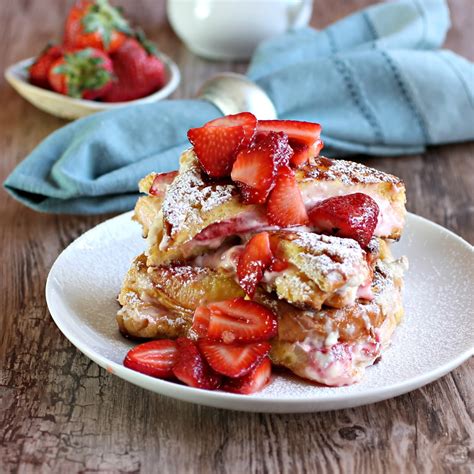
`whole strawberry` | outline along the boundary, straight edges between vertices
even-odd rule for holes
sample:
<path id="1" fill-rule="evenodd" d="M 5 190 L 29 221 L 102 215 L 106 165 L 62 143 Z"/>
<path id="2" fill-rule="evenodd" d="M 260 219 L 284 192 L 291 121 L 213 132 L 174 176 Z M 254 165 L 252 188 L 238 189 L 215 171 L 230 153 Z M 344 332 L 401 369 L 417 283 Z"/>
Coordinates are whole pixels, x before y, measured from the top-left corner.
<path id="1" fill-rule="evenodd" d="M 29 68 L 29 79 L 30 83 L 43 88 L 49 89 L 51 88 L 48 77 L 49 71 L 54 62 L 63 55 L 63 46 L 48 44 L 46 47 L 35 60 L 33 64 Z"/>
<path id="2" fill-rule="evenodd" d="M 105 51 L 110 53 L 117 50 L 123 43 L 127 36 L 131 35 L 132 31 L 127 21 L 118 9 L 110 5 L 107 0 L 78 0 L 70 11 L 65 24 L 64 44 L 69 48 L 82 48 L 91 47 Z"/>
<path id="3" fill-rule="evenodd" d="M 122 102 L 141 98 L 150 94 L 161 88 L 165 82 L 165 69 L 161 60 L 157 57 L 155 53 L 145 48 L 140 42 L 133 38 L 128 38 L 111 56 L 115 74 L 115 78 L 109 91 L 104 95 L 103 100 L 109 102 Z"/>
<path id="4" fill-rule="evenodd" d="M 110 88 L 112 84 L 113 66 L 109 57 L 103 52 L 99 50 L 91 48 L 68 52 L 62 57 L 54 62 L 51 67 L 49 73 L 49 81 L 53 89 L 60 93 L 71 97 L 91 100 L 99 98 L 105 94 Z"/>

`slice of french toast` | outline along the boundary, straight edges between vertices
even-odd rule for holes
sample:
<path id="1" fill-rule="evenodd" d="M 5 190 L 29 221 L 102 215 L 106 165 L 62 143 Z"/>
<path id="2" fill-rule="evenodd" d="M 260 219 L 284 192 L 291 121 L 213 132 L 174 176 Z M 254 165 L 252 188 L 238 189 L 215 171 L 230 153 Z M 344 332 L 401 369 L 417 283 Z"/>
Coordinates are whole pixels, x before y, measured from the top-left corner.
<path id="1" fill-rule="evenodd" d="M 359 298 L 353 304 L 338 308 L 324 307 L 318 311 L 299 308 L 278 298 L 272 293 L 258 291 L 254 300 L 269 307 L 278 317 L 278 336 L 271 341 L 272 345 L 271 357 L 274 363 L 285 367 L 302 377 L 329 385 L 344 385 L 356 382 L 361 378 L 366 367 L 372 364 L 389 345 L 392 333 L 401 320 L 403 313 L 401 296 L 403 271 L 406 267 L 406 260 L 386 261 L 378 259 L 375 265 L 374 277 L 371 287 L 373 300 Z M 119 299 L 122 306 L 117 315 L 120 331 L 127 336 L 137 338 L 173 338 L 189 335 L 194 309 L 199 305 L 214 301 L 243 296 L 243 292 L 231 275 L 221 270 L 188 266 L 176 266 L 147 268 L 145 256 L 141 255 L 135 259 L 126 277 Z"/>
<path id="2" fill-rule="evenodd" d="M 149 196 L 140 198 L 136 206 L 135 219 L 142 223 L 149 247 L 148 253 L 149 265 L 160 265 L 175 261 L 182 261 L 217 247 L 228 237 L 264 230 L 274 230 L 278 228 L 269 222 L 263 205 L 247 205 L 242 202 L 237 187 L 229 181 L 213 181 L 204 175 L 191 148 L 181 155 L 179 174 L 167 188 L 164 197 Z M 385 239 L 399 239 L 403 227 L 405 216 L 405 188 L 401 180 L 393 176 L 354 162 L 319 157 L 310 159 L 306 165 L 296 171 L 296 178 L 307 210 L 318 202 L 330 197 L 361 192 L 370 195 L 379 206 L 379 219 L 374 235 Z M 149 177 L 143 179 L 140 187 L 144 192 L 153 179 Z M 304 229 L 311 231 L 310 226 Z"/>
<path id="3" fill-rule="evenodd" d="M 397 261 L 385 262 L 378 260 L 371 289 L 374 297 L 370 302 L 362 299 L 341 308 L 324 308 L 319 311 L 302 311 L 281 300 L 274 300 L 267 303 L 279 317 L 278 336 L 272 343 L 271 358 L 274 363 L 285 367 L 301 377 L 327 385 L 334 386 L 348 385 L 359 381 L 363 376 L 366 368 L 374 363 L 389 345 L 393 333 L 403 316 L 402 294 L 403 282 L 403 273 L 406 268 L 406 259 L 401 259 Z"/>
<path id="4" fill-rule="evenodd" d="M 164 267 L 148 267 L 146 255 L 140 254 L 133 262 L 125 277 L 118 299 L 122 308 L 118 311 L 117 320 L 121 333 L 127 336 L 137 338 L 160 338 L 167 337 L 172 338 L 186 335 L 191 325 L 194 311 L 198 305 L 236 297 L 244 296 L 244 292 L 231 276 L 222 271 L 205 268 L 175 265 Z"/>

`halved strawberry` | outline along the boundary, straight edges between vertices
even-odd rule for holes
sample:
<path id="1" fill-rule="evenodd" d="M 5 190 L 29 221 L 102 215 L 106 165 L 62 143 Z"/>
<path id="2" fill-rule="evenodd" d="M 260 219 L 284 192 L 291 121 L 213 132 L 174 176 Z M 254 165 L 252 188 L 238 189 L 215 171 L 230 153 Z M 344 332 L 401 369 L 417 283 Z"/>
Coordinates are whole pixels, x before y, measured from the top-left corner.
<path id="1" fill-rule="evenodd" d="M 161 173 L 157 173 L 149 190 L 149 194 L 155 196 L 162 196 L 166 190 L 166 188 L 174 179 L 178 175 L 178 171 L 170 171 L 172 172 Z"/>
<path id="2" fill-rule="evenodd" d="M 320 137 L 321 131 L 321 127 L 319 124 L 315 123 L 301 121 L 287 120 L 263 120 L 258 121 L 257 132 L 284 132 L 290 139 L 297 140 L 309 146 L 313 145 Z"/>
<path id="3" fill-rule="evenodd" d="M 205 306 L 198 306 L 195 310 L 193 317 L 193 322 L 191 328 L 198 337 L 206 337 L 207 333 L 211 314 L 209 309 Z"/>
<path id="4" fill-rule="evenodd" d="M 229 175 L 237 153 L 241 147 L 246 146 L 250 143 L 255 133 L 257 120 L 253 114 L 245 112 L 239 114 L 226 116 L 212 121 L 199 128 L 190 129 L 188 132 L 188 138 L 204 171 L 210 176 L 214 178 L 224 177 Z"/>
<path id="5" fill-rule="evenodd" d="M 271 223 L 283 227 L 298 225 L 303 225 L 308 222 L 308 218 L 303 200 L 293 171 L 287 167 L 280 169 L 277 177 L 275 186 L 271 193 L 267 203 L 267 215 Z"/>
<path id="6" fill-rule="evenodd" d="M 226 343 L 239 342 L 257 342 L 270 339 L 277 335 L 277 318 L 269 309 L 257 303 L 240 298 L 237 298 L 209 304 L 208 308 L 211 312 L 207 335 L 210 339 L 221 340 Z"/>
<path id="7" fill-rule="evenodd" d="M 239 259 L 237 269 L 237 274 L 239 283 L 249 297 L 252 298 L 258 284 L 262 279 L 264 271 L 269 267 L 272 262 L 272 254 L 270 246 L 269 236 L 267 232 L 262 232 L 253 236 L 247 243 Z"/>
<path id="8" fill-rule="evenodd" d="M 174 375 L 182 382 L 191 387 L 213 390 L 217 389 L 221 383 L 221 376 L 213 371 L 209 366 L 199 351 L 195 342 L 186 338 L 179 338 L 175 341 L 178 349 L 178 355 L 176 363 L 173 369 Z"/>
<path id="9" fill-rule="evenodd" d="M 379 208 L 376 202 L 368 195 L 361 193 L 355 193 L 347 195 L 332 197 L 318 203 L 310 210 L 308 214 L 312 225 L 320 232 L 326 232 L 340 237 L 351 238 L 357 241 L 362 247 L 366 247 L 372 237 L 378 221 Z"/>
<path id="10" fill-rule="evenodd" d="M 271 376 L 271 369 L 272 365 L 269 358 L 265 357 L 252 371 L 239 378 L 230 378 L 225 381 L 221 387 L 221 390 L 234 393 L 243 394 L 249 394 L 257 392 L 263 389 L 269 383 Z"/>
<path id="11" fill-rule="evenodd" d="M 239 186 L 244 202 L 248 204 L 263 204 L 274 185 L 276 175 L 279 168 L 288 165 L 292 152 L 288 142 L 288 138 L 285 134 L 270 132 L 250 148 L 240 151 L 233 165 L 231 175 L 232 180 Z"/>
<path id="12" fill-rule="evenodd" d="M 139 345 L 130 350 L 127 354 L 123 362 L 125 366 L 131 369 L 154 377 L 167 379 L 173 377 L 173 369 L 178 357 L 178 350 L 175 341 L 167 339 L 149 341 Z"/>
<path id="13" fill-rule="evenodd" d="M 227 344 L 206 339 L 202 339 L 197 343 L 200 350 L 213 370 L 223 375 L 234 378 L 243 376 L 252 370 L 269 352 L 271 347 L 268 342 L 262 342 L 250 344 Z"/>
<path id="14" fill-rule="evenodd" d="M 290 145 L 293 150 L 293 154 L 290 160 L 290 164 L 294 167 L 299 167 L 306 163 L 311 157 L 317 157 L 319 154 L 323 146 L 323 143 L 321 139 L 317 139 L 314 144 L 310 146 L 304 143 L 297 140 L 290 140 Z"/>

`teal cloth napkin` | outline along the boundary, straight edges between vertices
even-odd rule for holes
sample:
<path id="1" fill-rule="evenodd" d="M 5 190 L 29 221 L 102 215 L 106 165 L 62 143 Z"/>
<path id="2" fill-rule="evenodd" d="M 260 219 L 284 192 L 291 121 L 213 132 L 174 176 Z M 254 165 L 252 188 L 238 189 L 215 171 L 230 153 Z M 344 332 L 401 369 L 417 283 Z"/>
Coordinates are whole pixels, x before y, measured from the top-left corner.
<path id="1" fill-rule="evenodd" d="M 320 31 L 309 28 L 292 32 L 263 43 L 255 52 L 247 75 L 264 88 L 274 103 L 280 118 L 316 121 L 323 125 L 324 153 L 330 156 L 357 154 L 395 155 L 422 152 L 427 145 L 462 141 L 474 139 L 474 65 L 456 54 L 440 49 L 450 24 L 448 10 L 444 0 L 403 0 L 377 5 L 358 12 Z M 13 171 L 4 184 L 10 194 L 29 207 L 43 212 L 91 214 L 131 209 L 136 201 L 138 180 L 151 171 L 161 172 L 176 169 L 180 152 L 187 146 L 186 133 L 189 128 L 195 127 L 221 115 L 217 108 L 204 100 L 175 100 L 125 108 L 97 114 L 69 124 L 50 135 Z"/>

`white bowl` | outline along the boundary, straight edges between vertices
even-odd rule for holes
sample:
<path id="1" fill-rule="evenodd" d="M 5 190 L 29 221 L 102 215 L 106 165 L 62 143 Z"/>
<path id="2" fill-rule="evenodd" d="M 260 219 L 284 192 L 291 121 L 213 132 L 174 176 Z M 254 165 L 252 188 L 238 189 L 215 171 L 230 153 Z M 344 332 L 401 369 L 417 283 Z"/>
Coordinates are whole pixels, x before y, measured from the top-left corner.
<path id="1" fill-rule="evenodd" d="M 7 68 L 5 72 L 5 78 L 16 91 L 23 97 L 38 108 L 57 117 L 68 119 L 77 119 L 98 112 L 117 108 L 133 104 L 140 104 L 149 103 L 161 100 L 167 97 L 173 93 L 177 87 L 180 81 L 180 73 L 176 64 L 165 54 L 159 52 L 159 58 L 164 62 L 167 81 L 163 88 L 152 94 L 142 98 L 130 101 L 110 103 L 79 99 L 72 98 L 31 84 L 28 80 L 28 68 L 33 62 L 35 58 L 30 58 L 16 63 Z"/>

